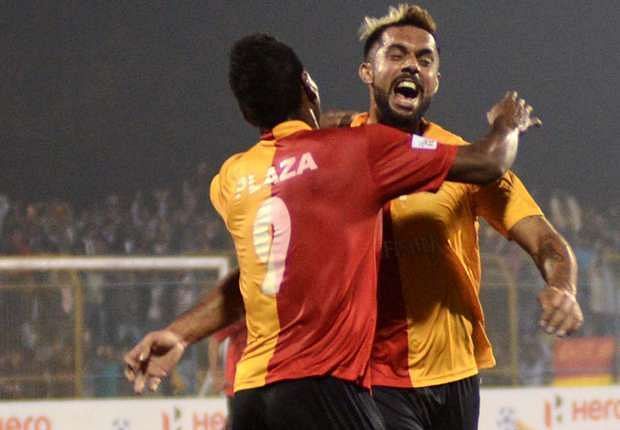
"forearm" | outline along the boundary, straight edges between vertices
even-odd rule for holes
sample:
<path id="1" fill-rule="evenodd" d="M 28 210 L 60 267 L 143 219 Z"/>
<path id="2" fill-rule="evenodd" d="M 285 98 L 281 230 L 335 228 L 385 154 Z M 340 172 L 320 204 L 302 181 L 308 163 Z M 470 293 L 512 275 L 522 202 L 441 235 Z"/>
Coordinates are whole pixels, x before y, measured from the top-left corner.
<path id="1" fill-rule="evenodd" d="M 532 256 L 543 278 L 548 285 L 576 294 L 577 274 L 577 264 L 575 256 L 569 244 L 557 233 L 550 233 L 541 239 L 541 244 L 538 252 Z"/>
<path id="2" fill-rule="evenodd" d="M 208 344 L 208 359 L 209 373 L 213 374 L 220 370 L 219 349 L 220 343 L 214 337 L 210 337 Z"/>
<path id="3" fill-rule="evenodd" d="M 519 221 L 510 231 L 510 235 L 533 259 L 547 285 L 568 291 L 572 294 L 576 293 L 577 275 L 578 270 L 576 259 L 571 247 L 566 241 L 543 216 L 532 216 Z"/>
<path id="4" fill-rule="evenodd" d="M 498 179 L 511 167 L 516 157 L 519 138 L 519 132 L 517 128 L 496 124 L 491 129 L 487 135 L 472 145 L 459 147 L 454 163 L 448 174 L 447 180 L 480 184 L 485 184 Z"/>
<path id="5" fill-rule="evenodd" d="M 216 287 L 212 290 L 197 304 L 174 320 L 167 328 L 181 337 L 186 345 L 194 343 L 236 321 L 243 315 L 243 304 L 239 286 L 239 271 L 237 270 L 227 277 Z"/>

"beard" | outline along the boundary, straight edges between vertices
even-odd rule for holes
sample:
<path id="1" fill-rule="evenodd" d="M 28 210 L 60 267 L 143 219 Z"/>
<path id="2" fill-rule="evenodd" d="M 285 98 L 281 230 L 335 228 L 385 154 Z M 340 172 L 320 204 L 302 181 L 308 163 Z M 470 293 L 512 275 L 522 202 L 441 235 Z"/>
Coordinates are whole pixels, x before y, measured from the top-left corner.
<path id="1" fill-rule="evenodd" d="M 394 127 L 410 133 L 416 132 L 423 116 L 429 108 L 431 100 L 423 98 L 423 93 L 418 96 L 422 97 L 422 101 L 418 109 L 410 114 L 401 114 L 393 110 L 389 103 L 389 94 L 385 91 L 377 87 L 373 87 L 373 93 L 378 115 L 379 121 L 382 124 Z"/>

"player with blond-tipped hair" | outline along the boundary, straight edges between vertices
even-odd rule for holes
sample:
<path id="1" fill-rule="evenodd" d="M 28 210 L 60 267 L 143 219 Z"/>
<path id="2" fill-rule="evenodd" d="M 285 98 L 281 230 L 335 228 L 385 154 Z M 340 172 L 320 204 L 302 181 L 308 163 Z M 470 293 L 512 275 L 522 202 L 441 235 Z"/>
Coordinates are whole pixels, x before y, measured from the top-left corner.
<path id="1" fill-rule="evenodd" d="M 577 267 L 571 247 L 549 223 L 518 177 L 511 171 L 496 182 L 482 186 L 445 182 L 436 194 L 422 193 L 399 198 L 389 203 L 384 214 L 384 243 L 379 288 L 379 317 L 371 364 L 373 393 L 389 429 L 442 430 L 477 429 L 479 409 L 479 369 L 494 366 L 495 361 L 490 343 L 485 332 L 485 322 L 479 296 L 481 274 L 478 241 L 478 218 L 482 217 L 507 239 L 515 241 L 533 258 L 546 284 L 538 296 L 542 310 L 540 325 L 549 333 L 563 336 L 577 329 L 582 323 L 582 312 L 575 298 Z M 378 18 L 366 17 L 359 32 L 364 45 L 364 59 L 359 68 L 359 76 L 369 89 L 370 103 L 369 112 L 352 118 L 352 125 L 381 123 L 457 146 L 468 145 L 466 141 L 427 119 L 425 113 L 438 90 L 440 79 L 439 66 L 440 62 L 436 23 L 428 11 L 417 5 L 403 4 L 389 9 L 388 15 Z"/>
<path id="2" fill-rule="evenodd" d="M 211 182 L 210 198 L 234 240 L 240 273 L 162 330 L 149 333 L 125 357 L 126 375 L 139 393 L 147 386 L 154 391 L 180 359 L 188 346 L 245 313 L 248 341 L 236 369 L 232 417 L 234 430 L 384 429 L 383 422 L 369 392 L 371 377 L 369 368 L 377 317 L 377 257 L 381 244 L 380 212 L 384 204 L 403 193 L 435 191 L 446 178 L 482 184 L 498 179 L 511 165 L 516 154 L 520 134 L 539 122 L 526 102 L 510 91 L 489 113 L 489 132 L 472 146 L 458 148 L 378 124 L 346 129 L 315 130 L 320 116 L 319 90 L 292 49 L 269 35 L 254 34 L 237 41 L 231 50 L 229 80 L 243 117 L 261 133 L 258 143 L 228 159 Z"/>

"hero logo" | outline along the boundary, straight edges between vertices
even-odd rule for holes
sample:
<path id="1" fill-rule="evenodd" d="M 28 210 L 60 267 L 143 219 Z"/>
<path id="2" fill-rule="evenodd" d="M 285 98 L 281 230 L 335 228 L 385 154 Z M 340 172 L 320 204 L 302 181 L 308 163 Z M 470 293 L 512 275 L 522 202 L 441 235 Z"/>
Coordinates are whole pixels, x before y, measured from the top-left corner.
<path id="1" fill-rule="evenodd" d="M 162 430 L 224 430 L 226 426 L 226 416 L 221 410 L 213 413 L 199 412 L 193 412 L 191 416 L 190 426 L 184 426 L 183 412 L 181 408 L 175 407 L 174 406 L 172 415 L 162 411 L 161 417 L 162 419 Z"/>
<path id="2" fill-rule="evenodd" d="M 42 416 L 20 418 L 12 416 L 7 418 L 0 417 L 0 430 L 52 430 L 52 425 L 51 421 L 48 417 Z"/>
<path id="3" fill-rule="evenodd" d="M 297 157 L 291 157 L 283 159 L 275 166 L 269 166 L 262 181 L 257 182 L 255 175 L 248 175 L 239 178 L 236 185 L 235 194 L 236 199 L 240 198 L 242 192 L 246 191 L 251 194 L 266 186 L 275 184 L 286 181 L 290 179 L 303 174 L 308 171 L 319 169 L 311 153 L 306 152 L 301 155 L 298 161 Z"/>
<path id="4" fill-rule="evenodd" d="M 570 404 L 566 404 L 560 396 L 556 396 L 553 402 L 545 401 L 545 422 L 546 430 L 552 430 L 559 429 L 565 421 L 574 424 L 600 423 L 603 422 L 620 422 L 620 398 L 581 400 L 573 400 Z"/>

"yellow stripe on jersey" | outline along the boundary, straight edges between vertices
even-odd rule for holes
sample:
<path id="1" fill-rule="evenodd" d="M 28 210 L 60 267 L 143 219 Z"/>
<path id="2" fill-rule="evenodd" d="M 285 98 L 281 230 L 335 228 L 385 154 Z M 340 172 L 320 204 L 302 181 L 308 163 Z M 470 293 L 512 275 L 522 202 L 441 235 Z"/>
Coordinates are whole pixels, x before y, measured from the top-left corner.
<path id="1" fill-rule="evenodd" d="M 240 287 L 246 309 L 252 309 L 254 318 L 246 318 L 246 324 L 248 329 L 247 344 L 242 358 L 238 364 L 235 379 L 235 390 L 250 388 L 265 385 L 268 363 L 273 355 L 278 338 L 279 322 L 275 296 L 260 293 L 267 275 L 267 265 L 265 255 L 269 254 L 271 237 L 268 231 L 264 231 L 264 224 L 257 217 L 262 207 L 261 216 L 265 216 L 264 204 L 271 196 L 271 187 L 262 185 L 275 154 L 274 141 L 261 141 L 245 153 L 234 156 L 225 163 L 211 184 L 211 200 L 216 209 L 224 219 L 234 241 L 240 270 Z M 255 340 L 261 339 L 260 346 Z"/>
<path id="2" fill-rule="evenodd" d="M 518 221 L 529 216 L 542 216 L 542 212 L 519 179 L 509 171 L 501 180 L 484 187 L 446 181 L 437 193 L 416 193 L 398 198 L 390 202 L 390 210 L 393 238 L 396 243 L 391 246 L 397 250 L 401 286 L 403 296 L 407 321 L 407 355 L 408 369 L 399 369 L 396 358 L 393 364 L 395 373 L 384 378 L 378 371 L 373 377 L 373 385 L 389 385 L 398 380 L 397 386 L 422 387 L 452 382 L 477 374 L 479 369 L 495 366 L 492 348 L 484 327 L 484 317 L 479 297 L 481 273 L 478 239 L 478 215 L 482 217 L 505 236 Z M 467 145 L 466 141 L 433 123 L 428 123 L 423 136 L 452 145 Z M 353 118 L 352 127 L 363 125 L 368 121 L 368 114 L 360 114 Z M 374 346 L 381 351 L 382 346 L 380 342 Z"/>
<path id="3" fill-rule="evenodd" d="M 482 216 L 505 235 L 514 224 L 527 216 L 543 214 L 515 175 L 510 171 L 498 182 L 485 187 L 446 181 L 437 194 L 422 193 L 393 201 L 391 207 L 394 236 L 400 241 L 412 241 L 421 247 L 415 256 L 407 254 L 400 256 L 401 279 L 409 321 L 408 325 L 410 376 L 412 386 L 419 387 L 456 381 L 476 374 L 479 368 L 493 367 L 495 363 L 492 348 L 484 327 L 484 317 L 479 297 L 481 266 L 478 245 L 478 216 Z M 423 135 L 449 144 L 460 145 L 468 144 L 463 139 L 431 123 Z"/>

